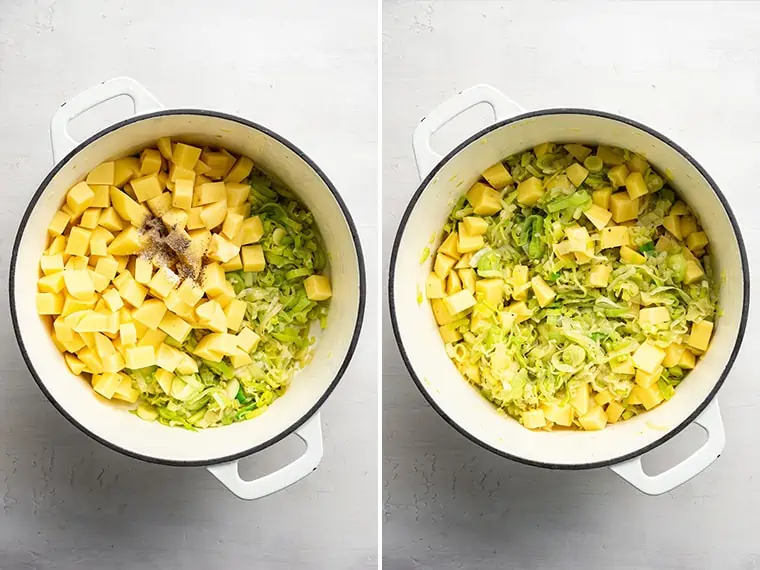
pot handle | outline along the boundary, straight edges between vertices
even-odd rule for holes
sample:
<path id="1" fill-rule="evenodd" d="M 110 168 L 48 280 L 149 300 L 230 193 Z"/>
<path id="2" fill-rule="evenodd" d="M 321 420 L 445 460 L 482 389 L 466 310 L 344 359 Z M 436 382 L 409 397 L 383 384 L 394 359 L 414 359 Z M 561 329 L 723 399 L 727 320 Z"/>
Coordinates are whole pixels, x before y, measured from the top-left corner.
<path id="1" fill-rule="evenodd" d="M 432 135 L 447 123 L 459 115 L 478 104 L 485 103 L 491 107 L 494 113 L 496 122 L 525 111 L 522 107 L 490 85 L 480 84 L 462 91 L 444 102 L 424 117 L 417 126 L 413 135 L 413 149 L 419 175 L 422 180 L 443 157 L 432 149 L 430 143 Z"/>
<path id="2" fill-rule="evenodd" d="M 660 495 L 672 490 L 693 478 L 712 464 L 721 454 L 725 446 L 725 431 L 717 400 L 714 400 L 695 421 L 699 425 L 706 430 L 708 437 L 707 441 L 689 457 L 673 467 L 657 475 L 651 476 L 644 472 L 640 456 L 633 459 L 610 467 L 617 474 L 639 490 L 649 495 Z"/>
<path id="3" fill-rule="evenodd" d="M 143 114 L 164 108 L 162 104 L 137 81 L 129 77 L 122 76 L 105 81 L 78 94 L 61 105 L 54 115 L 51 121 L 51 139 L 54 162 L 58 162 L 80 142 L 75 140 L 68 132 L 69 123 L 89 109 L 119 96 L 127 96 L 133 101 L 133 115 Z"/>
<path id="4" fill-rule="evenodd" d="M 251 500 L 261 498 L 279 491 L 297 482 L 316 470 L 323 456 L 323 443 L 320 414 L 318 412 L 294 433 L 306 444 L 306 450 L 298 459 L 274 472 L 250 481 L 241 478 L 238 469 L 239 461 L 207 467 L 208 471 L 213 475 L 234 494 L 242 499 Z"/>

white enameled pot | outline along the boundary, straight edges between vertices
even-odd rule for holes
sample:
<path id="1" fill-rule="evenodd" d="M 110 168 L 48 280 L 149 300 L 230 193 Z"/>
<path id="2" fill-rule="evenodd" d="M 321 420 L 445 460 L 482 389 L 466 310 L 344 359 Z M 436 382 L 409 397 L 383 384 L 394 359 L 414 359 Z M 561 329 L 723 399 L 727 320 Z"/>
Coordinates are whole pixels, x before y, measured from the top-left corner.
<path id="1" fill-rule="evenodd" d="M 535 466 L 559 469 L 580 469 L 608 466 L 643 492 L 654 495 L 667 492 L 703 471 L 721 454 L 726 440 L 716 396 L 739 350 L 748 315 L 749 303 L 749 277 L 747 257 L 735 216 L 714 181 L 688 153 L 660 133 L 633 121 L 608 113 L 578 109 L 554 109 L 526 112 L 491 86 L 480 85 L 457 94 L 423 119 L 414 133 L 413 146 L 422 183 L 405 211 L 392 251 L 389 286 L 391 316 L 394 333 L 403 358 L 415 382 L 430 404 L 455 428 L 476 443 L 504 457 Z M 568 431 L 536 432 L 523 428 L 516 420 L 502 415 L 462 378 L 446 354 L 428 302 L 418 303 L 417 296 L 431 270 L 432 258 L 421 264 L 420 255 L 426 246 L 433 252 L 440 242 L 442 226 L 455 200 L 475 182 L 485 168 L 506 157 L 545 141 L 567 141 L 618 146 L 643 154 L 659 171 L 672 175 L 672 184 L 695 211 L 711 240 L 712 257 L 721 278 L 720 314 L 709 351 L 667 402 L 649 412 L 597 432 Z M 651 476 L 642 471 L 641 455 L 675 436 L 694 421 L 707 431 L 707 442 L 685 460 L 665 472 Z M 497 121 L 460 144 L 444 158 L 430 148 L 430 137 L 451 119 L 483 102 L 493 109 Z"/>
<path id="2" fill-rule="evenodd" d="M 38 385 L 58 410 L 80 429 L 104 445 L 127 455 L 154 463 L 184 466 L 204 466 L 235 494 L 243 499 L 255 499 L 276 492 L 310 474 L 321 461 L 323 449 L 319 408 L 338 383 L 354 352 L 363 316 L 366 285 L 363 260 L 357 232 L 345 204 L 327 177 L 306 155 L 286 139 L 261 126 L 234 116 L 203 110 L 166 109 L 136 81 L 123 77 L 107 81 L 78 95 L 60 107 L 51 122 L 51 134 L 55 166 L 34 194 L 21 222 L 13 249 L 10 274 L 10 303 L 14 328 L 24 359 Z M 65 197 L 67 190 L 98 163 L 134 153 L 164 135 L 203 145 L 219 146 L 251 157 L 257 166 L 278 176 L 294 191 L 313 214 L 330 256 L 330 274 L 333 292 L 327 328 L 320 336 L 311 363 L 297 373 L 290 388 L 262 416 L 232 425 L 193 432 L 143 421 L 129 412 L 94 397 L 90 385 L 71 374 L 51 340 L 49 325 L 35 313 L 35 298 L 39 258 L 46 245 L 46 228 Z M 250 482 L 242 479 L 238 472 L 238 460 L 271 446 L 293 432 L 307 444 L 302 456 L 279 470 Z M 134 102 L 134 116 L 110 126 L 81 143 L 70 138 L 67 127 L 71 120 L 96 105 L 125 94 Z"/>

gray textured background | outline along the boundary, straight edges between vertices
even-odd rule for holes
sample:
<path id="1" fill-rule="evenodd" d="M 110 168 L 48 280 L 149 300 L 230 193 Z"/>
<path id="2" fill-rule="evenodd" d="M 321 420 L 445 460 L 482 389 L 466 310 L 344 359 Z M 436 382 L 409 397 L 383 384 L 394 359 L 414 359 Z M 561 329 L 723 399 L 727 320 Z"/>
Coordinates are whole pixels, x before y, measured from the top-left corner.
<path id="1" fill-rule="evenodd" d="M 8 260 L 15 231 L 28 199 L 52 165 L 48 131 L 50 117 L 59 104 L 87 87 L 114 76 L 128 74 L 144 84 L 165 105 L 219 109 L 244 116 L 278 131 L 306 151 L 330 176 L 350 207 L 361 234 L 368 268 L 369 298 L 363 336 L 351 367 L 323 410 L 326 453 L 319 469 L 297 485 L 272 497 L 249 503 L 237 500 L 205 470 L 155 466 L 128 459 L 97 444 L 70 425 L 45 399 L 25 368 L 12 335 L 6 306 L 0 316 L 0 570 L 72 569 L 98 570 L 236 568 L 288 569 L 293 568 L 351 569 L 377 567 L 377 226 L 376 222 L 377 76 L 377 9 L 373 0 L 331 0 L 330 10 L 308 0 L 283 2 L 111 1 L 0 0 L 0 258 L 0 288 L 7 299 Z M 247 474 L 263 473 L 297 456 L 297 443 L 288 440 L 246 462 Z M 113 102 L 73 127 L 82 136 L 122 117 L 127 105 Z"/>
<path id="2" fill-rule="evenodd" d="M 383 2 L 383 79 L 384 273 L 397 224 L 418 182 L 410 148 L 413 129 L 423 115 L 457 91 L 478 83 L 493 84 L 528 109 L 564 106 L 590 107 L 624 114 L 654 127 L 683 145 L 709 170 L 728 197 L 741 224 L 752 265 L 758 263 L 760 235 L 757 167 L 760 150 L 760 4 L 756 2 L 517 2 L 448 0 L 435 2 Z M 556 473 L 522 466 L 486 452 L 456 433 L 426 403 L 404 369 L 393 341 L 386 310 L 383 315 L 384 567 L 389 570 L 438 569 L 682 569 L 748 570 L 760 567 L 757 513 L 760 508 L 759 388 L 752 354 L 760 332 L 751 320 L 740 356 L 719 397 L 728 434 L 725 453 L 714 465 L 690 483 L 660 498 L 644 497 L 608 470 Z M 699 428 L 691 428 L 646 458 L 645 465 L 656 471 L 686 456 L 701 441 Z M 436 139 L 443 152 L 488 122 L 487 114 L 475 109 Z"/>

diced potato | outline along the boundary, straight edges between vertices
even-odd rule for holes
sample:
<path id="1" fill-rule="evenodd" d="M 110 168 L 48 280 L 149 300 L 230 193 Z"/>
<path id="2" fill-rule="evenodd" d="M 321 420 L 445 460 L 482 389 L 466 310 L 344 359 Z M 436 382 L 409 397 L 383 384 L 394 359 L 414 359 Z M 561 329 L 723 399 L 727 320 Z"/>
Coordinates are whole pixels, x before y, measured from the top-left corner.
<path id="1" fill-rule="evenodd" d="M 670 321 L 670 315 L 667 307 L 661 306 L 653 307 L 640 309 L 638 318 L 639 322 L 642 326 L 651 326 Z"/>
<path id="2" fill-rule="evenodd" d="M 693 252 L 702 249 L 708 245 L 708 239 L 704 231 L 699 232 L 691 233 L 686 240 L 687 247 Z"/>
<path id="3" fill-rule="evenodd" d="M 134 320 L 138 323 L 142 324 L 149 329 L 153 330 L 157 328 L 167 311 L 166 306 L 160 299 L 149 299 L 144 301 L 142 305 L 133 311 L 132 315 Z"/>
<path id="4" fill-rule="evenodd" d="M 316 301 L 322 301 L 331 297 L 332 295 L 329 278 L 322 275 L 312 275 L 304 280 L 304 286 L 308 299 Z M 244 259 L 244 267 L 245 265 L 245 257 Z"/>
<path id="5" fill-rule="evenodd" d="M 607 407 L 605 411 L 607 418 L 607 422 L 612 424 L 617 422 L 620 418 L 625 409 L 623 405 L 618 402 L 612 401 Z"/>
<path id="6" fill-rule="evenodd" d="M 244 220 L 241 231 L 243 236 L 242 241 L 242 245 L 246 245 L 258 242 L 264 234 L 263 225 L 259 216 L 255 216 Z"/>
<path id="7" fill-rule="evenodd" d="M 225 182 L 226 194 L 226 198 L 228 203 L 228 207 L 234 207 L 242 205 L 247 202 L 250 192 L 250 186 L 247 184 Z"/>
<path id="8" fill-rule="evenodd" d="M 531 309 L 529 309 L 526 303 L 522 301 L 518 301 L 510 304 L 507 308 L 507 310 L 515 315 L 515 320 L 519 323 L 524 321 L 530 318 L 533 314 Z"/>
<path id="9" fill-rule="evenodd" d="M 90 208 L 96 208 L 101 209 L 110 207 L 110 189 L 109 185 L 94 185 L 90 187 L 94 193 L 94 198 Z"/>
<path id="10" fill-rule="evenodd" d="M 617 374 L 628 374 L 632 375 L 635 374 L 635 369 L 633 361 L 628 355 L 624 359 L 617 359 L 610 362 L 610 367 L 613 372 Z"/>
<path id="11" fill-rule="evenodd" d="M 238 183 L 248 177 L 253 167 L 253 161 L 249 158 L 245 156 L 240 156 L 236 161 L 225 178 L 225 182 Z"/>
<path id="12" fill-rule="evenodd" d="M 201 281 L 203 291 L 210 296 L 215 296 L 221 293 L 225 288 L 226 280 L 224 272 L 218 263 L 211 263 L 204 266 Z M 185 301 L 185 294 L 182 290 L 185 284 L 184 282 L 180 288 L 180 294 Z"/>
<path id="13" fill-rule="evenodd" d="M 614 226 L 610 227 L 607 227 L 601 230 L 600 246 L 600 250 L 617 247 L 628 246 L 630 243 L 628 228 L 623 226 Z"/>
<path id="14" fill-rule="evenodd" d="M 225 272 L 229 272 L 242 270 L 243 268 L 242 260 L 240 254 L 236 254 L 236 255 L 226 262 L 221 264 L 222 267 Z"/>
<path id="15" fill-rule="evenodd" d="M 627 246 L 621 246 L 620 251 L 620 258 L 623 263 L 630 264 L 643 264 L 646 260 L 645 256 L 639 253 Z"/>
<path id="16" fill-rule="evenodd" d="M 480 250 L 486 245 L 482 235 L 470 235 L 463 231 L 464 227 L 461 223 L 460 226 L 457 241 L 457 249 L 460 254 L 476 252 Z"/>
<path id="17" fill-rule="evenodd" d="M 599 146 L 597 149 L 597 156 L 602 159 L 604 164 L 610 166 L 620 165 L 624 162 L 621 155 L 616 152 L 609 147 L 603 146 Z"/>
<path id="18" fill-rule="evenodd" d="M 690 335 L 687 341 L 687 344 L 692 347 L 703 352 L 707 350 L 714 326 L 712 322 L 704 320 L 692 324 Z"/>
<path id="19" fill-rule="evenodd" d="M 499 192 L 484 183 L 476 182 L 467 193 L 467 198 L 472 206 L 475 214 L 480 215 L 492 215 L 501 210 L 502 206 Z"/>
<path id="20" fill-rule="evenodd" d="M 71 269 L 66 269 L 63 273 L 65 286 L 68 294 L 77 299 L 87 301 L 93 298 L 95 291 L 93 283 L 89 273 L 86 269 L 79 270 Z"/>
<path id="21" fill-rule="evenodd" d="M 672 235 L 678 239 L 682 239 L 680 220 L 678 216 L 673 215 L 669 215 L 664 217 L 663 221 L 663 225 Z"/>
<path id="22" fill-rule="evenodd" d="M 140 204 L 114 186 L 110 187 L 110 195 L 112 206 L 118 215 L 123 219 L 128 221 L 134 226 L 141 227 L 150 214 L 148 210 L 144 205 Z"/>
<path id="23" fill-rule="evenodd" d="M 574 415 L 572 406 L 568 404 L 558 404 L 555 403 L 544 406 L 542 409 L 547 420 L 561 426 L 568 427 L 572 425 Z"/>
<path id="24" fill-rule="evenodd" d="M 583 212 L 583 213 L 596 228 L 600 230 L 604 228 L 608 224 L 612 217 L 612 213 L 609 211 L 593 203 L 588 209 Z"/>
<path id="25" fill-rule="evenodd" d="M 544 427 L 546 424 L 546 420 L 544 413 L 540 408 L 536 410 L 530 410 L 522 413 L 521 418 L 522 423 L 526 428 L 533 429 L 538 429 Z"/>
<path id="26" fill-rule="evenodd" d="M 108 255 L 107 249 L 108 245 L 114 239 L 114 235 L 102 226 L 97 226 L 92 232 L 90 239 L 90 255 L 104 257 Z"/>
<path id="27" fill-rule="evenodd" d="M 108 246 L 107 253 L 115 256 L 132 255 L 138 254 L 142 247 L 142 238 L 136 226 L 130 226 L 120 232 Z"/>
<path id="28" fill-rule="evenodd" d="M 151 279 L 148 285 L 149 289 L 153 295 L 161 299 L 165 299 L 174 288 L 179 284 L 180 280 L 176 273 L 167 267 L 161 267 Z"/>
<path id="29" fill-rule="evenodd" d="M 105 277 L 109 282 L 113 280 L 116 275 L 118 266 L 118 262 L 114 258 L 110 257 L 101 257 L 96 261 L 95 271 L 99 273 Z"/>
<path id="30" fill-rule="evenodd" d="M 591 149 L 583 145 L 574 143 L 564 145 L 565 150 L 573 156 L 577 160 L 580 162 L 584 161 L 589 155 L 591 153 Z"/>
<path id="31" fill-rule="evenodd" d="M 445 296 L 444 287 L 444 282 L 436 273 L 431 273 L 426 280 L 425 287 L 426 297 L 429 299 L 443 298 Z"/>
<path id="32" fill-rule="evenodd" d="M 631 199 L 626 192 L 618 192 L 611 195 L 610 200 L 610 210 L 612 214 L 612 219 L 617 223 L 623 222 L 636 219 L 638 215 L 639 205 L 639 199 Z"/>
<path id="33" fill-rule="evenodd" d="M 58 293 L 62 291 L 64 287 L 64 272 L 57 272 L 52 274 L 44 276 L 38 279 L 38 288 L 40 292 L 47 293 Z"/>
<path id="34" fill-rule="evenodd" d="M 691 284 L 696 282 L 702 279 L 705 275 L 703 270 L 697 261 L 688 260 L 686 264 L 686 271 L 684 279 L 684 284 Z"/>
<path id="35" fill-rule="evenodd" d="M 462 222 L 464 226 L 465 232 L 471 236 L 483 235 L 487 232 L 488 225 L 485 219 L 477 216 L 466 216 Z"/>
<path id="36" fill-rule="evenodd" d="M 130 183 L 137 199 L 140 202 L 145 202 L 156 197 L 160 196 L 164 187 L 159 180 L 158 175 L 155 173 L 135 179 L 133 179 Z"/>
<path id="37" fill-rule="evenodd" d="M 484 279 L 478 280 L 475 284 L 475 292 L 477 292 L 479 298 L 481 298 L 488 303 L 496 307 L 500 307 L 504 298 L 504 283 L 503 279 L 494 278 L 490 279 Z M 472 290 L 466 289 L 472 293 Z"/>
<path id="38" fill-rule="evenodd" d="M 437 276 L 442 280 L 446 278 L 449 272 L 455 264 L 456 260 L 442 253 L 438 253 L 434 265 L 434 271 Z"/>
<path id="39" fill-rule="evenodd" d="M 678 366 L 683 369 L 693 369 L 696 364 L 696 357 L 694 353 L 687 349 L 682 352 Z"/>
<path id="40" fill-rule="evenodd" d="M 610 198 L 613 192 L 613 188 L 606 186 L 593 191 L 592 194 L 592 200 L 593 204 L 608 211 L 610 204 Z"/>
<path id="41" fill-rule="evenodd" d="M 226 196 L 227 196 L 225 184 L 224 182 L 211 182 L 197 186 L 195 190 L 197 199 L 197 203 L 193 204 L 195 206 L 201 206 L 221 201 L 226 201 Z"/>
<path id="42" fill-rule="evenodd" d="M 178 142 L 174 147 L 172 153 L 172 161 L 178 166 L 192 171 L 201 155 L 201 149 L 193 146 Z"/>
<path id="43" fill-rule="evenodd" d="M 593 398 L 596 403 L 600 406 L 604 406 L 613 400 L 613 395 L 607 390 L 603 390 L 595 395 Z"/>
<path id="44" fill-rule="evenodd" d="M 695 234 L 698 230 L 696 219 L 692 216 L 686 216 L 680 217 L 680 230 L 682 238 L 687 240 L 687 246 L 688 244 L 688 239 L 691 235 Z M 671 209 L 671 216 L 672 214 L 673 209 Z"/>
<path id="45" fill-rule="evenodd" d="M 463 288 L 461 281 L 456 271 L 451 271 L 447 277 L 446 286 L 446 294 L 451 295 L 459 291 Z"/>
<path id="46" fill-rule="evenodd" d="M 64 304 L 64 296 L 59 293 L 51 293 L 44 292 L 36 294 L 36 306 L 38 314 L 43 315 L 54 315 L 61 314 Z"/>
<path id="47" fill-rule="evenodd" d="M 47 275 L 64 270 L 64 262 L 61 254 L 56 254 L 54 255 L 42 255 L 40 259 L 40 267 L 43 273 Z"/>
<path id="48" fill-rule="evenodd" d="M 227 331 L 227 318 L 221 305 L 215 300 L 211 300 L 199 305 L 195 310 L 200 322 L 204 327 L 216 332 L 222 333 Z"/>
<path id="49" fill-rule="evenodd" d="M 443 302 L 451 315 L 456 314 L 466 310 L 472 307 L 476 304 L 475 296 L 468 290 L 464 289 L 443 299 Z"/>
<path id="50" fill-rule="evenodd" d="M 231 240 L 241 231 L 244 220 L 242 215 L 232 213 L 228 213 L 223 225 L 221 233 L 226 237 Z"/>
<path id="51" fill-rule="evenodd" d="M 226 200 L 222 201 L 216 202 L 203 207 L 200 216 L 205 227 L 211 230 L 222 224 L 227 214 L 227 205 Z"/>
<path id="52" fill-rule="evenodd" d="M 116 287 L 123 300 L 124 300 L 134 307 L 139 308 L 143 303 L 147 294 L 147 288 L 132 279 L 124 284 L 121 288 Z"/>
<path id="53" fill-rule="evenodd" d="M 127 157 L 115 160 L 114 163 L 114 179 L 113 186 L 122 187 L 133 178 L 140 175 L 140 160 L 134 157 Z"/>
<path id="54" fill-rule="evenodd" d="M 266 266 L 266 262 L 262 247 L 259 245 L 249 245 L 241 248 L 241 254 L 244 272 L 252 272 L 263 271 Z"/>
<path id="55" fill-rule="evenodd" d="M 240 253 L 240 248 L 236 245 L 219 234 L 213 234 L 210 245 L 206 254 L 207 257 L 213 260 L 225 263 Z"/>
<path id="56" fill-rule="evenodd" d="M 617 188 L 625 185 L 627 177 L 629 176 L 629 172 L 627 167 L 623 164 L 611 167 L 608 173 L 608 177 L 613 187 Z"/>
<path id="57" fill-rule="evenodd" d="M 141 345 L 143 346 L 127 347 L 125 351 L 125 359 L 127 368 L 134 370 L 156 365 L 156 352 L 154 347 L 149 345 Z"/>
<path id="58" fill-rule="evenodd" d="M 611 267 L 604 264 L 599 264 L 591 267 L 589 274 L 589 284 L 593 287 L 602 288 L 606 288 L 609 282 L 609 277 L 611 273 Z"/>
<path id="59" fill-rule="evenodd" d="M 477 277 L 474 269 L 468 267 L 468 268 L 459 269 L 458 271 L 459 277 L 462 283 L 462 287 L 467 289 L 474 293 L 476 290 L 476 285 Z"/>
<path id="60" fill-rule="evenodd" d="M 234 299 L 223 309 L 227 320 L 227 327 L 229 330 L 237 332 L 241 328 L 247 305 L 245 301 Z"/>
<path id="61" fill-rule="evenodd" d="M 667 368 L 677 366 L 681 360 L 682 356 L 684 352 L 685 348 L 682 344 L 678 343 L 672 343 L 665 349 L 666 355 L 661 365 Z"/>
<path id="62" fill-rule="evenodd" d="M 462 338 L 461 333 L 455 329 L 453 329 L 451 324 L 439 327 L 439 332 L 444 343 L 446 344 L 456 342 Z"/>
<path id="63" fill-rule="evenodd" d="M 649 410 L 655 407 L 662 402 L 664 398 L 661 394 L 657 385 L 654 385 L 648 388 L 645 388 L 637 384 L 633 389 L 631 395 L 636 397 L 647 410 Z"/>
<path id="64" fill-rule="evenodd" d="M 443 241 L 439 247 L 438 252 L 446 255 L 459 260 L 460 254 L 458 250 L 458 236 L 457 232 L 451 232 Z"/>
<path id="65" fill-rule="evenodd" d="M 190 279 L 185 279 L 178 289 L 178 294 L 180 299 L 187 304 L 193 307 L 199 302 L 205 291 L 199 287 Z M 215 273 L 213 278 L 219 279 L 219 272 L 215 269 L 209 269 L 210 265 L 205 268 L 211 273 Z"/>
<path id="66" fill-rule="evenodd" d="M 158 328 L 178 342 L 184 342 L 185 339 L 190 332 L 192 328 L 186 321 L 172 313 L 166 312 L 158 326 Z"/>
<path id="67" fill-rule="evenodd" d="M 491 186 L 496 189 L 501 189 L 510 184 L 512 184 L 513 180 L 511 175 L 503 163 L 499 162 L 486 169 L 482 174 L 482 175 Z"/>
<path id="68" fill-rule="evenodd" d="M 110 207 L 101 211 L 98 225 L 112 232 L 122 230 L 124 226 L 124 222 L 114 208 Z"/>
<path id="69" fill-rule="evenodd" d="M 82 256 L 72 255 L 66 263 L 65 270 L 84 270 L 88 268 L 89 258 L 86 256 Z"/>
<path id="70" fill-rule="evenodd" d="M 248 353 L 254 350 L 260 339 L 260 337 L 248 327 L 243 327 L 240 332 L 236 335 L 237 345 L 243 350 Z"/>
<path id="71" fill-rule="evenodd" d="M 570 181 L 577 187 L 581 185 L 588 175 L 588 170 L 576 162 L 566 168 L 566 174 Z"/>
<path id="72" fill-rule="evenodd" d="M 642 172 L 631 172 L 625 180 L 625 184 L 629 197 L 633 200 L 648 193 L 648 188 L 641 173 Z"/>
<path id="73" fill-rule="evenodd" d="M 66 198 L 66 204 L 72 213 L 71 218 L 78 218 L 86 209 L 90 207 L 95 197 L 94 193 L 87 183 L 83 181 L 76 184 L 68 191 Z"/>
<path id="74" fill-rule="evenodd" d="M 662 364 L 665 357 L 665 351 L 646 341 L 635 351 L 632 357 L 635 367 L 651 374 Z"/>
<path id="75" fill-rule="evenodd" d="M 64 233 L 68 224 L 71 219 L 69 215 L 61 211 L 57 211 L 52 220 L 47 230 L 49 234 L 55 236 L 60 235 Z"/>
<path id="76" fill-rule="evenodd" d="M 441 326 L 451 323 L 455 319 L 444 303 L 444 299 L 431 299 L 430 301 L 432 310 L 437 323 Z"/>
<path id="77" fill-rule="evenodd" d="M 538 301 L 540 306 L 544 307 L 550 304 L 556 296 L 556 294 L 550 286 L 539 276 L 536 276 L 531 279 L 531 285 L 535 296 Z"/>
<path id="78" fill-rule="evenodd" d="M 67 240 L 65 236 L 59 235 L 54 238 L 50 244 L 45 252 L 46 255 L 54 255 L 64 253 L 66 245 Z"/>
<path id="79" fill-rule="evenodd" d="M 161 217 L 167 213 L 172 207 L 172 194 L 169 192 L 163 192 L 158 195 L 147 200 L 146 203 L 152 214 L 157 217 Z"/>
<path id="80" fill-rule="evenodd" d="M 517 188 L 517 201 L 522 204 L 528 206 L 534 206 L 544 194 L 543 184 L 539 178 L 531 177 L 521 182 L 520 182 Z M 475 213 L 481 213 L 476 211 Z"/>
<path id="81" fill-rule="evenodd" d="M 582 428 L 587 431 L 603 430 L 607 423 L 607 416 L 604 410 L 601 406 L 595 406 L 585 414 L 579 417 L 578 420 Z"/>
<path id="82" fill-rule="evenodd" d="M 83 256 L 87 255 L 89 248 L 89 244 L 92 233 L 92 231 L 78 226 L 72 228 L 69 234 L 65 250 L 65 253 L 74 256 Z"/>
<path id="83" fill-rule="evenodd" d="M 576 411 L 579 416 L 585 415 L 589 410 L 591 400 L 590 395 L 590 388 L 589 384 L 584 382 L 585 383 L 572 385 L 571 391 L 570 404 Z"/>

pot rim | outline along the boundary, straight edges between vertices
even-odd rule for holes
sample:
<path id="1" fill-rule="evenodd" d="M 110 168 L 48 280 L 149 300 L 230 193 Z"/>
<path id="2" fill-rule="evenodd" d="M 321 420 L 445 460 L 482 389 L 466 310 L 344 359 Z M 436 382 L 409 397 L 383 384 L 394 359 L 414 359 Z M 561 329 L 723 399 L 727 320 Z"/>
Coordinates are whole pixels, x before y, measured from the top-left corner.
<path id="1" fill-rule="evenodd" d="M 580 470 L 607 467 L 638 457 L 662 445 L 677 435 L 693 422 L 708 406 L 722 386 L 736 359 L 742 343 L 749 313 L 750 276 L 746 249 L 738 223 L 727 200 L 713 179 L 699 163 L 684 149 L 665 135 L 637 121 L 612 113 L 590 109 L 562 107 L 525 112 L 497 122 L 468 137 L 442 158 L 421 183 L 409 203 L 400 222 L 391 251 L 388 285 L 390 318 L 394 337 L 403 361 L 415 384 L 432 408 L 452 427 L 468 439 L 494 454 L 526 465 L 556 470 Z M 645 132 L 669 146 L 694 166 L 705 179 L 721 203 L 732 227 L 738 244 L 743 274 L 742 311 L 736 342 L 725 366 L 713 388 L 705 399 L 684 421 L 655 441 L 636 450 L 608 460 L 584 463 L 564 464 L 536 461 L 505 452 L 486 443 L 459 425 L 439 406 L 428 392 L 414 370 L 402 340 L 396 313 L 394 284 L 396 264 L 400 246 L 409 218 L 423 192 L 445 164 L 466 147 L 483 136 L 504 126 L 526 119 L 551 115 L 580 115 L 595 116 L 616 121 Z"/>
<path id="2" fill-rule="evenodd" d="M 232 462 L 254 454 L 275 444 L 293 433 L 310 419 L 321 407 L 333 391 L 343 376 L 354 354 L 363 322 L 366 302 L 366 276 L 364 259 L 357 228 L 344 201 L 331 181 L 309 156 L 286 138 L 259 124 L 244 118 L 222 112 L 189 108 L 175 108 L 162 110 L 135 116 L 115 123 L 91 136 L 72 149 L 62 160 L 58 162 L 44 179 L 31 199 L 21 219 L 12 248 L 9 276 L 9 294 L 11 318 L 14 334 L 27 367 L 41 391 L 59 412 L 76 427 L 95 441 L 124 455 L 150 463 L 173 466 L 202 467 Z M 207 460 L 169 460 L 134 452 L 123 448 L 95 434 L 86 428 L 53 398 L 38 374 L 21 336 L 16 306 L 15 289 L 16 263 L 21 240 L 25 232 L 30 215 L 52 179 L 75 155 L 104 136 L 130 124 L 169 115 L 193 115 L 219 118 L 235 122 L 261 132 L 273 138 L 299 156 L 323 181 L 340 207 L 350 231 L 356 252 L 359 277 L 359 304 L 351 340 L 345 357 L 333 380 L 319 399 L 301 418 L 286 429 L 267 441 L 241 452 Z"/>

